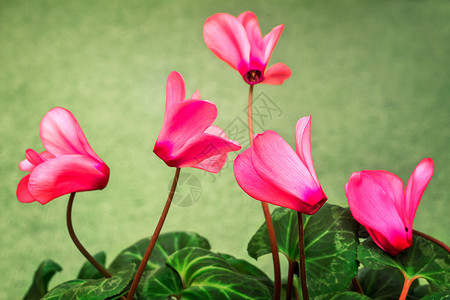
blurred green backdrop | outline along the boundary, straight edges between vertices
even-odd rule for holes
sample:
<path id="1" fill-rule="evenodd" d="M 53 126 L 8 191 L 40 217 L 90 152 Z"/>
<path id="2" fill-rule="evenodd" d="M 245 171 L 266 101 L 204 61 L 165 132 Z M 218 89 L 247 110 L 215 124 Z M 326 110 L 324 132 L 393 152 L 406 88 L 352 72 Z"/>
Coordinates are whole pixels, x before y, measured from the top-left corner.
<path id="1" fill-rule="evenodd" d="M 36 268 L 43 259 L 52 258 L 65 269 L 53 279 L 52 285 L 73 278 L 84 260 L 69 239 L 65 225 L 66 196 L 44 205 L 18 203 L 15 194 L 17 183 L 25 174 L 17 166 L 27 148 L 43 151 L 39 136 L 39 124 L 43 115 L 54 106 L 61 106 L 73 111 L 93 148 L 111 168 L 110 183 L 104 191 L 79 193 L 74 204 L 74 227 L 81 240 L 91 252 L 106 251 L 110 262 L 120 250 L 152 232 L 165 201 L 174 170 L 168 167 L 151 152 L 163 121 L 165 98 L 165 82 L 171 70 L 183 73 L 189 94 L 199 88 L 204 99 L 212 99 L 220 110 L 215 125 L 232 128 L 235 118 L 244 120 L 248 87 L 237 73 L 213 55 L 203 42 L 202 27 L 206 18 L 218 11 L 237 15 L 249 9 L 257 13 L 263 34 L 284 22 L 285 28 L 269 64 L 284 62 L 292 69 L 293 76 L 281 86 L 257 85 L 254 92 L 279 108 L 271 115 L 262 107 L 258 131 L 274 129 L 293 145 L 295 122 L 302 116 L 312 114 L 312 147 L 316 170 L 330 203 L 347 206 L 343 187 L 352 172 L 364 169 L 385 169 L 399 175 L 405 183 L 418 162 L 425 157 L 432 157 L 436 164 L 434 177 L 424 195 L 415 220 L 415 228 L 450 243 L 448 205 L 450 166 L 450 59 L 450 1 L 277 1 L 159 1 L 10 1 L 0 0 L 0 150 L 1 156 L 0 177 L 0 265 L 1 299 L 18 299 L 26 292 Z M 201 199 L 190 207 L 172 206 L 163 231 L 182 230 L 195 231 L 209 238 L 214 250 L 249 259 L 246 253 L 247 242 L 263 221 L 260 203 L 250 198 L 236 186 L 230 162 L 219 175 L 212 176 L 200 170 L 188 169 L 182 171 L 200 179 L 202 187 Z M 270 256 L 256 263 L 271 275 Z M 247 141 L 244 134 L 239 142 Z"/>

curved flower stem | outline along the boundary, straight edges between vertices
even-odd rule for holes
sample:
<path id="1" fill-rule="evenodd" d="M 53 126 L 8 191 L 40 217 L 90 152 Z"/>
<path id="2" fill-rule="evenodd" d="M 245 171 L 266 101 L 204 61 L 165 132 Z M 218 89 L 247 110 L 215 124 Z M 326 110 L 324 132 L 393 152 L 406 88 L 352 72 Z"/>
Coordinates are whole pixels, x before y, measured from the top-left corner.
<path id="1" fill-rule="evenodd" d="M 413 281 L 418 278 L 418 276 L 411 278 L 413 279 L 408 279 L 406 275 L 402 272 L 402 273 L 404 276 L 405 280 L 403 288 L 401 294 L 399 298 L 399 300 L 405 300 L 407 296 L 409 289 Z"/>
<path id="2" fill-rule="evenodd" d="M 68 204 L 66 218 L 68 231 L 71 238 L 74 243 L 78 249 L 89 262 L 105 277 L 110 279 L 111 275 L 88 251 L 87 251 L 78 239 L 73 229 L 72 220 L 71 213 L 72 215 L 72 209 L 74 198 L 76 193 L 71 193 L 70 196 Z"/>
<path id="3" fill-rule="evenodd" d="M 299 262 L 300 270 L 300 275 L 302 291 L 303 296 L 303 300 L 309 300 L 309 295 L 307 286 L 306 275 L 305 254 L 304 237 L 303 222 L 302 213 L 298 212 L 297 211 L 298 220 L 299 242 L 299 250 L 300 264 Z"/>
<path id="4" fill-rule="evenodd" d="M 152 236 L 149 244 L 141 262 L 137 272 L 130 288 L 127 298 L 129 300 L 133 299 L 136 289 L 149 259 L 157 240 L 169 210 L 175 191 L 178 181 L 181 168 L 176 168 L 176 170 L 173 181 L 172 186 L 167 199 L 165 206 L 161 215 L 158 223 Z"/>
<path id="5" fill-rule="evenodd" d="M 450 253 L 450 247 L 445 244 L 442 242 L 426 234 L 416 230 L 413 230 L 413 234 L 415 234 L 424 238 L 438 245 L 444 249 L 449 253 Z"/>
<path id="6" fill-rule="evenodd" d="M 287 281 L 286 296 L 286 300 L 291 300 L 292 298 L 293 279 L 294 277 L 294 270 L 296 262 L 295 260 L 293 261 L 289 260 L 288 275 Z"/>
<path id="7" fill-rule="evenodd" d="M 268 231 L 270 241 L 272 254 L 274 269 L 274 300 L 279 300 L 281 295 L 281 275 L 279 257 L 277 243 L 269 208 L 267 203 L 261 201 L 263 211 Z M 253 85 L 250 85 L 249 91 L 248 104 L 248 126 L 250 145 L 254 144 L 253 143 L 253 139 L 254 135 L 253 128 L 252 107 L 253 89 Z"/>
<path id="8" fill-rule="evenodd" d="M 356 291 L 357 292 L 363 295 L 364 295 L 364 293 L 360 284 L 356 277 L 355 276 L 352 280 L 352 283 Z"/>

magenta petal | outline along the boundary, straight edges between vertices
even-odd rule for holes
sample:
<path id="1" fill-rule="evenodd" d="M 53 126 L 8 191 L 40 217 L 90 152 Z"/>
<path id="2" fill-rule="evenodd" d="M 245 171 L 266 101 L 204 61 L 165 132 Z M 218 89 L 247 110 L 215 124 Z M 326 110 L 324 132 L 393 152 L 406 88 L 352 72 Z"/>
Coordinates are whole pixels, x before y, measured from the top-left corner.
<path id="1" fill-rule="evenodd" d="M 194 99 L 199 100 L 201 99 L 201 95 L 199 90 L 197 89 L 191 97 L 190 99 Z"/>
<path id="2" fill-rule="evenodd" d="M 412 230 L 413 221 L 422 196 L 428 184 L 432 177 L 434 170 L 434 161 L 430 158 L 425 158 L 418 164 L 413 172 L 410 177 L 407 184 L 406 190 L 406 194 L 404 206 L 405 211 L 404 214 L 404 219 Z M 410 237 L 412 240 L 412 231 Z"/>
<path id="3" fill-rule="evenodd" d="M 70 111 L 60 107 L 57 107 L 50 110 L 43 118 L 40 125 L 40 133 L 42 142 L 45 148 L 54 155 L 75 154 L 89 155 L 95 158 L 100 162 L 103 162 L 98 155 L 93 151 L 76 119 Z"/>
<path id="4" fill-rule="evenodd" d="M 208 158 L 193 166 L 192 167 L 204 170 L 213 173 L 218 173 L 222 168 L 226 162 L 228 157 L 228 152 L 224 152 L 226 153 L 219 154 Z M 225 133 L 220 127 L 213 125 L 212 125 L 206 129 L 205 133 L 211 134 L 222 138 L 227 139 L 227 137 Z"/>
<path id="5" fill-rule="evenodd" d="M 248 40 L 250 44 L 250 62 L 249 69 L 254 69 L 263 71 L 268 63 L 264 59 L 265 45 L 261 33 L 258 21 L 256 16 L 253 12 L 247 11 L 238 16 L 238 20 L 243 26 L 246 32 Z"/>
<path id="6" fill-rule="evenodd" d="M 291 71 L 289 67 L 282 63 L 277 63 L 267 69 L 264 75 L 264 80 L 260 83 L 264 84 L 275 85 L 279 85 L 281 84 L 291 76 Z"/>
<path id="7" fill-rule="evenodd" d="M 213 102 L 202 100 L 187 100 L 178 104 L 173 113 L 167 120 L 164 120 L 163 126 L 157 140 L 153 152 L 159 157 L 167 163 L 167 160 L 173 158 L 173 153 L 179 151 L 186 143 L 190 139 L 197 134 L 202 133 L 213 123 L 217 115 L 217 108 Z"/>
<path id="8" fill-rule="evenodd" d="M 206 133 L 202 133 L 196 135 L 192 138 L 179 150 L 173 153 L 170 159 L 165 160 L 166 164 L 173 167 L 192 167 L 197 165 L 206 159 L 226 153 L 239 150 L 241 147 L 237 142 L 214 135 Z"/>
<path id="9" fill-rule="evenodd" d="M 374 230 L 370 228 L 366 228 L 366 229 L 372 238 L 375 243 L 382 249 L 386 252 L 393 256 L 395 256 L 400 252 L 412 246 L 412 241 L 411 239 L 411 244 L 409 241 L 405 240 L 403 236 L 401 236 L 397 239 L 392 242 L 389 240 L 384 236 L 375 230 Z"/>
<path id="10" fill-rule="evenodd" d="M 28 158 L 24 160 L 19 163 L 19 169 L 23 171 L 27 171 L 30 172 L 39 164 L 47 160 L 56 157 L 48 151 L 44 151 L 39 154 L 35 151 L 31 149 L 27 149 L 29 150 L 26 150 L 26 158 Z"/>
<path id="11" fill-rule="evenodd" d="M 18 185 L 16 193 L 18 200 L 23 203 L 29 203 L 35 201 L 36 201 L 31 195 L 28 190 L 28 185 L 30 176 L 29 174 L 24 177 L 21 180 Z"/>
<path id="12" fill-rule="evenodd" d="M 208 18 L 205 23 L 203 29 L 203 34 L 205 42 L 209 49 L 219 58 L 227 63 L 234 69 L 239 70 L 241 64 L 249 64 L 250 46 L 245 29 L 235 16 L 224 13 L 218 13 Z"/>
<path id="13" fill-rule="evenodd" d="M 304 164 L 308 169 L 311 175 L 314 179 L 319 186 L 320 184 L 318 178 L 317 178 L 313 163 L 311 147 L 311 140 L 310 135 L 311 129 L 311 116 L 300 118 L 296 125 L 295 134 L 296 152 Z"/>
<path id="14" fill-rule="evenodd" d="M 269 61 L 275 47 L 284 28 L 284 25 L 280 25 L 276 27 L 269 33 L 264 37 L 264 49 L 265 47 L 264 53 L 263 62 L 267 65 Z"/>
<path id="15" fill-rule="evenodd" d="M 174 71 L 169 74 L 166 85 L 166 97 L 165 120 L 171 114 L 177 105 L 179 103 L 185 99 L 185 83 L 183 78 L 181 74 Z"/>
<path id="16" fill-rule="evenodd" d="M 239 186 L 250 196 L 255 199 L 298 211 L 310 211 L 311 207 L 298 198 L 267 182 L 259 176 L 254 167 L 252 161 L 252 149 L 250 148 L 237 155 L 233 166 L 235 177 Z"/>
<path id="17" fill-rule="evenodd" d="M 352 174 L 345 188 L 346 193 L 350 209 L 353 216 L 358 222 L 367 228 L 375 231 L 385 238 L 382 248 L 388 250 L 391 246 L 399 251 L 403 250 L 408 243 L 407 234 L 410 229 L 405 229 L 405 225 L 395 208 L 395 203 L 400 200 L 395 198 L 402 196 L 403 184 L 399 178 L 388 172 L 384 171 L 360 171 Z M 379 235 L 376 239 L 381 242 Z"/>
<path id="18" fill-rule="evenodd" d="M 107 185 L 109 178 L 109 167 L 89 156 L 75 154 L 73 155 L 61 155 L 47 161 L 37 166 L 30 175 L 28 186 L 28 191 L 32 197 L 42 204 L 44 204 L 57 197 L 74 192 L 97 190 L 103 189 Z"/>
<path id="19" fill-rule="evenodd" d="M 256 136 L 252 147 L 253 151 L 252 156 L 253 166 L 260 177 L 265 181 L 300 199 L 307 204 L 312 207 L 320 204 L 319 208 L 326 201 L 326 197 L 322 190 L 321 186 L 317 184 L 309 171 L 295 152 L 284 139 L 275 132 L 270 130 Z"/>

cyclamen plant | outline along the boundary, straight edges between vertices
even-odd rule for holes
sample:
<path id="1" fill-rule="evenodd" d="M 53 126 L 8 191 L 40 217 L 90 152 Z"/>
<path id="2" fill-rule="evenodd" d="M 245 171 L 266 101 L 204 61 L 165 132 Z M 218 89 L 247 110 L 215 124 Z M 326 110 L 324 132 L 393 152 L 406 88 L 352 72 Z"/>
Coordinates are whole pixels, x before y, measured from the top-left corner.
<path id="1" fill-rule="evenodd" d="M 44 205 L 59 197 L 70 193 L 67 214 L 67 226 L 72 240 L 88 261 L 82 267 L 76 279 L 59 285 L 48 291 L 49 280 L 62 268 L 51 260 L 44 261 L 36 271 L 33 282 L 24 299 L 297 299 L 444 299 L 450 295 L 450 249 L 445 244 L 412 228 L 417 208 L 434 171 L 434 161 L 430 158 L 423 159 L 414 170 L 405 188 L 401 179 L 385 170 L 365 170 L 353 173 L 345 187 L 349 209 L 329 204 L 313 165 L 311 143 L 311 116 L 300 118 L 295 129 L 295 152 L 277 132 L 269 130 L 254 137 L 252 110 L 253 87 L 258 83 L 280 85 L 291 76 L 291 70 L 280 62 L 266 69 L 271 55 L 285 25 L 279 25 L 262 38 L 256 15 L 249 11 L 236 17 L 223 13 L 214 15 L 206 20 L 203 31 L 205 42 L 214 54 L 238 71 L 249 87 L 248 108 L 249 148 L 238 154 L 233 166 L 237 183 L 249 196 L 261 202 L 265 220 L 248 243 L 248 254 L 255 259 L 271 252 L 274 272 L 274 282 L 263 272 L 245 260 L 226 254 L 212 252 L 207 239 L 195 233 L 181 231 L 160 234 L 174 195 L 181 169 L 191 167 L 214 173 L 219 172 L 226 162 L 229 152 L 241 150 L 241 145 L 228 138 L 222 129 L 212 124 L 218 115 L 214 102 L 202 100 L 198 90 L 186 100 L 185 83 L 180 73 L 172 72 L 167 79 L 165 116 L 153 152 L 170 167 L 175 167 L 175 174 L 165 207 L 151 237 L 141 240 L 124 250 L 106 268 L 104 251 L 92 256 L 76 237 L 71 221 L 71 210 L 76 192 L 100 190 L 107 186 L 110 169 L 91 148 L 80 126 L 71 112 L 59 107 L 51 109 L 42 119 L 40 133 L 45 150 L 42 154 L 28 148 L 19 168 L 30 173 L 21 180 L 17 189 L 17 200 L 26 203 L 36 201 Z M 289 260 L 286 281 L 282 283 L 279 252 Z M 278 206 L 270 213 L 268 203 Z"/>

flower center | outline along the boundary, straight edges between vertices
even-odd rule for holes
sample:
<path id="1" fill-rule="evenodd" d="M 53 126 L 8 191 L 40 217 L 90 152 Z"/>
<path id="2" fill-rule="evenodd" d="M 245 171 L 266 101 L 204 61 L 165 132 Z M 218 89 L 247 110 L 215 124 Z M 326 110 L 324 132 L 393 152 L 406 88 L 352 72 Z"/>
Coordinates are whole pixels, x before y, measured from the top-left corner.
<path id="1" fill-rule="evenodd" d="M 256 84 L 262 81 L 261 71 L 257 70 L 250 70 L 245 74 L 244 79 L 248 84 Z"/>

